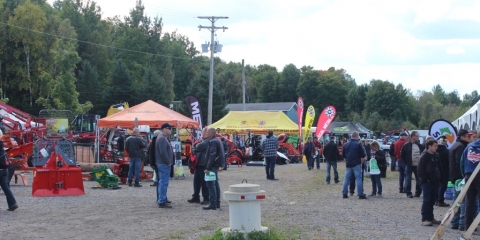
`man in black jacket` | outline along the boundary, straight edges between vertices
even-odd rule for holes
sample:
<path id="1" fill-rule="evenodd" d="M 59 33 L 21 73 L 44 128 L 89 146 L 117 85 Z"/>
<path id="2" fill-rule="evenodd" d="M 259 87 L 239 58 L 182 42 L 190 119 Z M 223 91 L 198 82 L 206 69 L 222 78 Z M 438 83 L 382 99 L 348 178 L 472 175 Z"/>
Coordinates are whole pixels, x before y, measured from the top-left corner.
<path id="1" fill-rule="evenodd" d="M 458 132 L 456 141 L 449 149 L 449 179 L 454 185 L 456 181 L 463 179 L 463 177 L 460 168 L 460 163 L 463 152 L 466 147 L 469 143 L 471 133 L 466 130 L 462 129 Z M 464 215 L 465 205 L 465 199 L 461 202 L 461 206 L 452 219 L 450 224 L 450 228 L 454 229 L 458 229 L 463 231 L 465 227 L 464 223 L 465 223 Z M 458 195 L 459 195 L 460 191 L 453 190 L 452 202 L 455 202 Z"/>
<path id="2" fill-rule="evenodd" d="M 132 186 L 132 182 L 133 174 L 135 174 L 135 183 L 134 187 L 142 187 L 139 182 L 141 163 L 142 159 L 145 155 L 143 149 L 146 148 L 146 144 L 143 139 L 140 135 L 140 130 L 137 128 L 133 128 L 133 135 L 127 138 L 125 142 L 125 149 L 130 157 L 129 166 L 128 176 L 127 178 L 129 186 Z"/>
<path id="3" fill-rule="evenodd" d="M 195 146 L 195 152 L 198 162 L 195 167 L 193 184 L 194 192 L 191 199 L 188 200 L 189 203 L 201 203 L 203 205 L 209 204 L 209 191 L 205 179 L 205 173 L 207 162 L 207 150 L 210 142 L 210 138 L 206 138 L 208 128 L 206 127 L 202 129 L 202 136 L 203 140 Z M 202 195 L 204 200 L 200 202 L 200 190 L 202 191 Z"/>
<path id="4" fill-rule="evenodd" d="M 418 131 L 411 131 L 409 142 L 405 143 L 401 149 L 401 160 L 405 165 L 405 174 L 406 172 L 405 181 L 405 192 L 408 198 L 414 198 L 411 191 L 412 185 L 412 173 L 414 174 L 415 178 L 416 185 L 415 190 L 415 197 L 420 197 L 421 193 L 420 183 L 418 179 L 417 167 L 420 160 L 421 153 L 423 152 L 423 146 L 418 143 L 419 135 Z"/>
<path id="5" fill-rule="evenodd" d="M 210 141 L 207 151 L 207 160 L 208 158 L 205 174 L 209 174 L 211 172 L 215 173 L 216 179 L 213 181 L 207 181 L 207 186 L 209 190 L 209 206 L 202 208 L 205 210 L 215 210 L 220 207 L 220 197 L 221 193 L 218 181 L 218 170 L 222 168 L 225 161 L 225 155 L 223 145 L 219 138 L 216 137 L 216 132 L 214 128 L 209 128 L 207 131 L 207 137 Z"/>
<path id="6" fill-rule="evenodd" d="M 443 207 L 447 207 L 451 205 L 444 202 L 445 198 L 444 195 L 448 185 L 449 177 L 448 179 L 449 169 L 449 152 L 447 146 L 447 140 L 445 136 L 441 136 L 438 140 L 439 143 L 437 149 L 439 163 L 441 175 L 441 179 L 438 192 L 438 197 L 435 206 Z"/>
<path id="7" fill-rule="evenodd" d="M 438 192 L 439 184 L 441 180 L 441 176 L 439 162 L 436 151 L 437 149 L 437 142 L 433 139 L 429 139 L 431 140 L 427 140 L 426 145 L 427 150 L 421 157 L 418 166 L 418 174 L 421 185 L 423 192 L 423 200 L 421 209 L 422 221 L 422 226 L 432 226 L 432 224 L 440 224 L 440 222 L 434 218 L 433 207 L 436 200 Z"/>
<path id="8" fill-rule="evenodd" d="M 330 140 L 329 142 L 324 148 L 323 154 L 326 160 L 327 167 L 326 182 L 328 184 L 330 184 L 330 180 L 331 176 L 330 175 L 330 171 L 331 167 L 333 167 L 334 173 L 334 182 L 337 183 L 339 182 L 339 178 L 337 168 L 337 161 L 341 160 L 340 159 L 340 156 L 338 148 L 334 141 L 334 137 L 330 135 Z"/>

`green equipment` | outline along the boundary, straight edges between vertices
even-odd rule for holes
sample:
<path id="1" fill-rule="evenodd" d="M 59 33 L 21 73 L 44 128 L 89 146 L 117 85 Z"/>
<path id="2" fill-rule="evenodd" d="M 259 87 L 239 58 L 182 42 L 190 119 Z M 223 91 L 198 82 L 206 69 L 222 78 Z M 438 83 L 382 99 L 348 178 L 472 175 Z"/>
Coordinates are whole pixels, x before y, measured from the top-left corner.
<path id="1" fill-rule="evenodd" d="M 93 168 L 91 173 L 90 174 L 94 180 L 98 182 L 101 187 L 105 188 L 115 189 L 119 188 L 118 184 L 119 180 L 118 176 L 114 175 L 112 171 L 106 166 L 101 166 L 97 168 Z"/>

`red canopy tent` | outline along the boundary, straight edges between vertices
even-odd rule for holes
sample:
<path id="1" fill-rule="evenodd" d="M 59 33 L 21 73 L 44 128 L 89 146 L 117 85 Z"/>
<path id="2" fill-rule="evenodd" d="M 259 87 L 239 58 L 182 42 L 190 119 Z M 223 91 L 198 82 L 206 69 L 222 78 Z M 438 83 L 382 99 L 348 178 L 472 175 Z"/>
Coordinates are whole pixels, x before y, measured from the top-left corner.
<path id="1" fill-rule="evenodd" d="M 113 128 L 116 127 L 133 129 L 135 125 L 135 118 L 138 118 L 138 125 L 148 125 L 152 128 L 160 128 L 163 123 L 168 123 L 178 128 L 186 128 L 195 129 L 199 127 L 199 123 L 191 118 L 185 116 L 151 100 L 147 101 L 125 110 L 98 120 L 98 127 L 109 127 Z"/>

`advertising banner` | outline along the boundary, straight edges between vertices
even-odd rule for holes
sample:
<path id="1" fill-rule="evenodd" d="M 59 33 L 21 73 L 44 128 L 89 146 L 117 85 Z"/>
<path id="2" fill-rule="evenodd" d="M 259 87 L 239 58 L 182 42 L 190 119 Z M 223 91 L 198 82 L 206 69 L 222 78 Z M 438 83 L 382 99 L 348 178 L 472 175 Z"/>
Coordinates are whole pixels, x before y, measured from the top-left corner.
<path id="1" fill-rule="evenodd" d="M 429 135 L 433 137 L 437 140 L 442 136 L 445 136 L 447 140 L 447 148 L 449 148 L 455 143 L 457 135 L 455 128 L 452 124 L 452 123 L 446 120 L 442 119 L 436 119 L 430 126 L 429 131 Z"/>
<path id="2" fill-rule="evenodd" d="M 302 138 L 302 132 L 303 118 L 304 102 L 302 97 L 299 97 L 297 103 L 297 114 L 298 126 L 298 130 L 300 137 L 301 140 Z M 301 142 L 300 143 L 301 145 Z"/>
<path id="3" fill-rule="evenodd" d="M 306 142 L 308 137 L 311 136 L 312 136 L 310 132 L 313 125 L 313 122 L 315 118 L 315 110 L 313 106 L 311 104 L 306 111 L 305 124 L 303 138 L 303 142 Z"/>
<path id="4" fill-rule="evenodd" d="M 201 106 L 199 101 L 197 97 L 193 95 L 189 95 L 184 98 L 185 102 L 187 102 L 191 115 L 192 119 L 198 122 L 199 122 L 199 129 L 197 130 L 193 129 L 192 132 L 192 136 L 196 139 L 201 139 L 201 137 L 203 126 L 203 116 Z"/>
<path id="5" fill-rule="evenodd" d="M 322 112 L 319 117 L 319 118 L 316 129 L 315 136 L 319 139 L 320 139 L 333 121 L 336 115 L 336 110 L 334 106 L 327 106 Z"/>

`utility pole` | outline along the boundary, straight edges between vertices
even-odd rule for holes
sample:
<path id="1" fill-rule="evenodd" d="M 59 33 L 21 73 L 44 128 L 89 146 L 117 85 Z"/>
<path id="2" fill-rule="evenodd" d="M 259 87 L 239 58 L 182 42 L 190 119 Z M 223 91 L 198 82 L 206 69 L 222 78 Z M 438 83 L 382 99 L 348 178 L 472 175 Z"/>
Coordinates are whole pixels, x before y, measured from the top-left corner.
<path id="1" fill-rule="evenodd" d="M 245 111 L 245 83 L 246 85 L 245 80 L 245 72 L 244 63 L 244 59 L 242 59 L 242 89 L 243 95 L 242 93 L 243 99 L 243 111 Z"/>
<path id="2" fill-rule="evenodd" d="M 210 30 L 211 34 L 211 42 L 210 49 L 211 53 L 210 60 L 210 68 L 209 89 L 208 110 L 208 117 L 207 124 L 210 125 L 212 124 L 212 120 L 213 90 L 213 79 L 214 57 L 215 45 L 214 38 L 214 34 L 216 29 L 223 29 L 224 32 L 228 28 L 224 26 L 222 27 L 217 27 L 215 26 L 215 22 L 219 19 L 228 19 L 228 17 L 203 16 L 205 17 L 197 17 L 200 19 L 206 19 L 210 20 L 212 25 L 210 26 L 205 26 L 199 25 L 199 31 L 203 28 Z"/>

